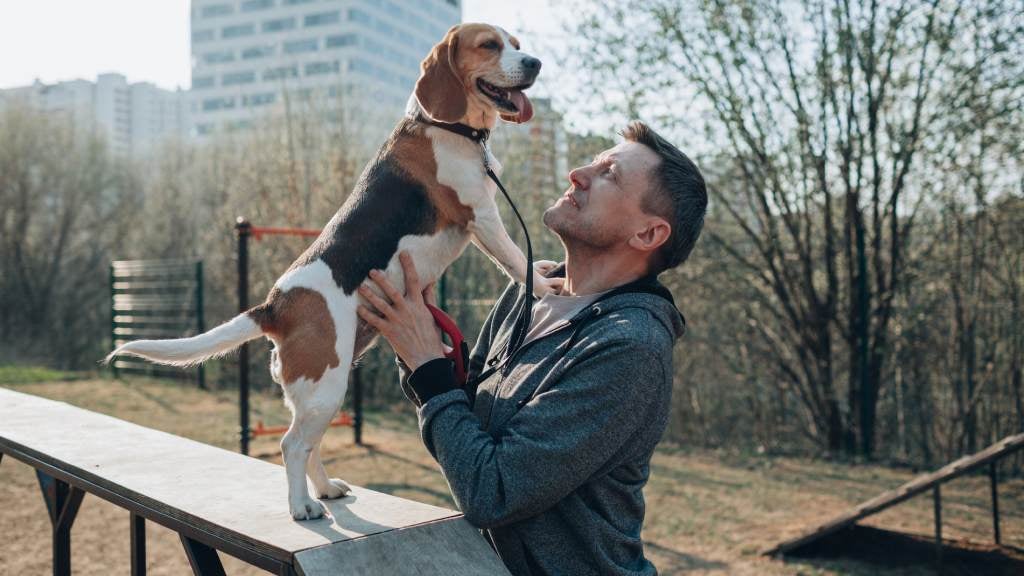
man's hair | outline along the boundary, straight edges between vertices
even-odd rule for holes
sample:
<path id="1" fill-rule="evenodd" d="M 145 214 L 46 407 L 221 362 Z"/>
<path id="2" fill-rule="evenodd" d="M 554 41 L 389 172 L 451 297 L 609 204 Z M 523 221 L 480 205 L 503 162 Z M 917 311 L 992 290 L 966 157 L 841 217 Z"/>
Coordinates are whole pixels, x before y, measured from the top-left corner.
<path id="1" fill-rule="evenodd" d="M 650 175 L 652 185 L 642 199 L 641 207 L 646 213 L 657 215 L 668 221 L 671 227 L 670 237 L 659 250 L 652 264 L 652 272 L 656 273 L 676 267 L 688 258 L 702 230 L 707 204 L 706 186 L 700 171 L 688 157 L 644 123 L 639 121 L 633 121 L 623 130 L 622 135 L 626 140 L 645 145 L 658 155 L 660 162 L 652 171 Z"/>

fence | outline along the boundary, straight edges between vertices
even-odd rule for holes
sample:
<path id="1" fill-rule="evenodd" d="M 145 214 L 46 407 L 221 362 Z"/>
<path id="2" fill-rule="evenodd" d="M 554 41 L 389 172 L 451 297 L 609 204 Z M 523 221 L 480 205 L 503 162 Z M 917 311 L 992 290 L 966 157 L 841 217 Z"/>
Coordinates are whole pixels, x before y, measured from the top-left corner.
<path id="1" fill-rule="evenodd" d="M 111 295 L 111 331 L 112 349 L 129 340 L 177 338 L 195 335 L 204 332 L 203 289 L 203 261 L 173 260 L 125 260 L 111 262 L 109 272 Z M 122 372 L 136 372 L 179 378 L 184 374 L 181 370 L 157 365 L 140 358 L 121 356 L 111 364 L 116 377 Z M 205 371 L 201 364 L 196 370 L 196 377 L 200 388 L 205 388 Z"/>

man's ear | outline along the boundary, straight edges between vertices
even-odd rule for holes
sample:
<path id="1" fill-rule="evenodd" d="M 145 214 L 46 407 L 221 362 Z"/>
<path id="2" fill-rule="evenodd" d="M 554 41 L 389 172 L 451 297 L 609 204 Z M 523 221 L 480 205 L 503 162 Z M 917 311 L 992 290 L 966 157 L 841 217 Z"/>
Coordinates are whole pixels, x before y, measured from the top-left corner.
<path id="1" fill-rule="evenodd" d="M 671 226 L 667 221 L 659 217 L 652 217 L 646 223 L 646 227 L 636 233 L 628 240 L 628 244 L 635 249 L 644 252 L 652 252 L 657 250 L 666 243 L 671 235 Z"/>
<path id="2" fill-rule="evenodd" d="M 455 64 L 455 58 L 458 47 L 458 26 L 453 26 L 444 38 L 421 63 L 421 75 L 416 84 L 414 93 L 421 107 L 430 118 L 436 121 L 452 123 L 457 122 L 465 115 L 468 105 L 466 90 Z"/>

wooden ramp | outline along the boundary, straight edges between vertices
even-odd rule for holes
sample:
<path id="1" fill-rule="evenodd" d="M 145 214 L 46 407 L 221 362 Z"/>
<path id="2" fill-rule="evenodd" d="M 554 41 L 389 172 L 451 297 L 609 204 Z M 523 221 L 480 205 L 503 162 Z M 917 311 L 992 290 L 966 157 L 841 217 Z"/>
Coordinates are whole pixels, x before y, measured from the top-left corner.
<path id="1" fill-rule="evenodd" d="M 962 457 L 934 472 L 922 475 L 893 490 L 888 491 L 845 512 L 840 516 L 817 527 L 798 537 L 786 541 L 765 552 L 766 555 L 781 555 L 801 547 L 853 524 L 860 520 L 900 503 L 916 495 L 937 487 L 943 483 L 1004 457 L 1024 447 L 1024 434 L 1017 434 L 1004 439 L 975 454 Z M 993 504 L 996 517 L 996 539 L 998 543 L 998 510 L 995 504 L 995 479 L 993 475 L 992 484 Z M 936 498 L 936 508 L 937 514 L 940 507 Z M 941 522 L 937 515 L 937 525 Z"/>
<path id="2" fill-rule="evenodd" d="M 0 452 L 37 468 L 45 491 L 44 477 L 70 486 L 71 501 L 83 491 L 103 498 L 131 511 L 133 523 L 147 518 L 180 533 L 196 574 L 218 574 L 215 548 L 277 574 L 312 576 L 318 574 L 507 574 L 506 569 L 478 531 L 457 512 L 355 487 L 351 495 L 327 502 L 331 518 L 296 523 L 289 515 L 284 467 L 58 402 L 0 388 Z M 196 568 L 211 552 L 213 569 Z M 68 529 L 78 505 L 73 503 Z"/>

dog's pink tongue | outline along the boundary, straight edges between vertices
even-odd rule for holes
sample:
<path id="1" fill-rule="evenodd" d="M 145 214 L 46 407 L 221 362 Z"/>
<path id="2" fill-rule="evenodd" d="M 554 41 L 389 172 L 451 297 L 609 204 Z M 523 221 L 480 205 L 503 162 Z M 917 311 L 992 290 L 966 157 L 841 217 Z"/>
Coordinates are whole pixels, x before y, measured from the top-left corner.
<path id="1" fill-rule="evenodd" d="M 528 97 L 521 91 L 511 91 L 509 94 L 509 98 L 516 106 L 519 111 L 515 118 L 515 122 L 522 123 L 529 121 L 533 115 L 533 107 Z"/>

